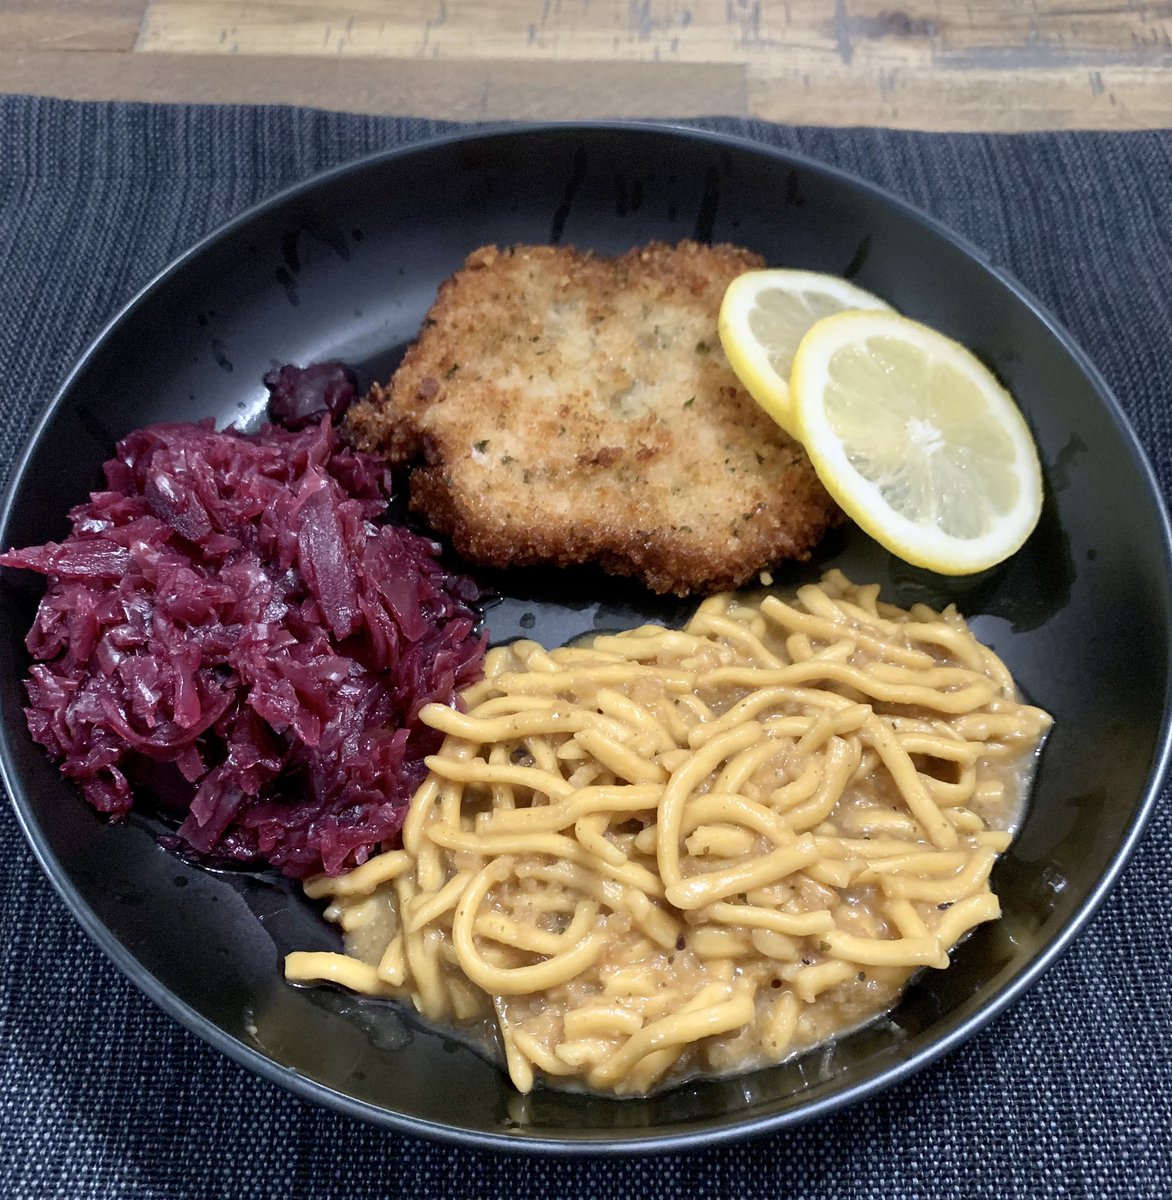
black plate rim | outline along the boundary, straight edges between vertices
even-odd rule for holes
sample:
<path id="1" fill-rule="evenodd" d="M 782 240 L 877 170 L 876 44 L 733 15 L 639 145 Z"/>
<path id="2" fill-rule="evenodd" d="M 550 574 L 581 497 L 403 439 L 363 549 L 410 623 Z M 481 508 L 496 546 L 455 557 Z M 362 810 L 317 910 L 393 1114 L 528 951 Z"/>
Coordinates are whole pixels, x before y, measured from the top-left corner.
<path id="1" fill-rule="evenodd" d="M 283 1066 L 224 1032 L 160 983 L 107 928 L 79 894 L 41 836 L 19 785 L 7 726 L 0 722 L 0 780 L 11 797 L 20 827 L 46 877 L 86 933 L 122 973 L 159 1008 L 237 1064 L 305 1099 L 399 1132 L 467 1148 L 569 1157 L 589 1154 L 610 1157 L 700 1149 L 759 1136 L 801 1124 L 863 1100 L 903 1080 L 947 1054 L 981 1030 L 1024 994 L 1064 955 L 1109 895 L 1135 850 L 1150 819 L 1172 765 L 1172 653 L 1165 665 L 1165 696 L 1159 742 L 1143 792 L 1125 836 L 1091 893 L 1023 973 L 960 1025 L 910 1057 L 842 1091 L 798 1107 L 748 1119 L 731 1115 L 719 1124 L 685 1125 L 675 1133 L 620 1138 L 544 1138 L 525 1133 L 493 1134 L 459 1128 L 383 1109 L 341 1093 Z M 1172 604 L 1172 521 L 1154 470 L 1131 424 L 1104 378 L 1065 327 L 1012 275 L 992 262 L 978 245 L 909 201 L 847 170 L 791 150 L 772 147 L 747 137 L 680 123 L 618 120 L 602 121 L 496 123 L 444 133 L 357 157 L 282 188 L 209 232 L 151 277 L 105 324 L 88 345 L 34 425 L 16 461 L 0 505 L 0 543 L 5 543 L 10 519 L 35 447 L 91 360 L 111 333 L 202 253 L 263 214 L 348 175 L 358 175 L 383 162 L 453 144 L 550 134 L 620 135 L 632 132 L 732 147 L 823 176 L 873 196 L 961 250 L 1008 289 L 1054 337 L 1091 384 L 1125 444 L 1157 507 L 1168 601 Z"/>

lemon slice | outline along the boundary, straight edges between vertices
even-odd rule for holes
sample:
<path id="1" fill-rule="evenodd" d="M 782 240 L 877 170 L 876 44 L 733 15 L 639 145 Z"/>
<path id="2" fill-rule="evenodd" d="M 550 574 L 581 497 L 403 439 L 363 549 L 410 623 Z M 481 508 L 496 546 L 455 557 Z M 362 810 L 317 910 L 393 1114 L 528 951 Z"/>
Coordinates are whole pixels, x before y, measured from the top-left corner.
<path id="1" fill-rule="evenodd" d="M 796 436 L 789 397 L 789 378 L 794 355 L 803 336 L 815 322 L 832 314 L 855 309 L 892 311 L 882 300 L 840 278 L 807 271 L 781 269 L 750 271 L 735 278 L 725 292 L 718 320 L 718 332 L 725 353 L 737 377 L 762 408 L 792 436 Z"/>
<path id="2" fill-rule="evenodd" d="M 1013 399 L 970 351 L 936 331 L 890 312 L 848 312 L 821 320 L 808 331 L 795 356 L 791 378 L 791 397 L 797 432 L 827 490 L 851 518 L 884 547 L 911 563 L 948 575 L 975 573 L 1004 560 L 1021 547 L 1039 520 L 1042 501 L 1041 474 L 1034 441 Z"/>

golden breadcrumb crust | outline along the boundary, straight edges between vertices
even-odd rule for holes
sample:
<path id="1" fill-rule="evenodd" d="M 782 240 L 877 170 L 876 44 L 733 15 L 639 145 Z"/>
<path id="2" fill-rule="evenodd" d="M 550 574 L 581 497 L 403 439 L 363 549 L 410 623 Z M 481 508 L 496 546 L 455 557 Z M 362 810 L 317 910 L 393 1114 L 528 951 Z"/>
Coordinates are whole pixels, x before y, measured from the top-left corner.
<path id="1" fill-rule="evenodd" d="M 763 265 L 759 256 L 735 247 L 682 242 L 677 247 L 655 242 L 613 258 L 551 246 L 483 247 L 445 282 L 389 387 L 376 386 L 348 415 L 349 436 L 362 448 L 383 451 L 394 463 L 411 463 L 411 504 L 470 561 L 494 566 L 596 562 L 612 573 L 636 576 L 653 590 L 683 595 L 735 587 L 782 558 L 804 559 L 839 515 L 802 449 L 767 416 L 737 382 L 718 343 L 717 316 L 725 288 L 736 275 Z"/>

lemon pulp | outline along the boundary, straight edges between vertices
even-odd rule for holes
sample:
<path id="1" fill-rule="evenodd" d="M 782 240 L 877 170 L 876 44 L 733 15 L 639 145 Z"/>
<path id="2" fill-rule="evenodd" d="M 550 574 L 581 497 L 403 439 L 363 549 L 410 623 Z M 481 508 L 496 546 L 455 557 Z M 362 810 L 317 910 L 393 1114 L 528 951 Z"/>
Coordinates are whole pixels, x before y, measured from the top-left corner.
<path id="1" fill-rule="evenodd" d="M 806 332 L 822 318 L 848 310 L 861 309 L 889 310 L 884 301 L 843 279 L 814 272 L 784 269 L 768 269 L 745 273 L 734 280 L 725 293 L 718 322 L 718 334 L 730 364 L 749 393 L 790 436 L 796 435 L 789 393 L 789 379 L 796 350 Z"/>
<path id="2" fill-rule="evenodd" d="M 925 326 L 889 312 L 850 312 L 823 319 L 806 332 L 795 356 L 791 380 L 794 427 L 824 485 L 848 515 L 888 549 L 908 561 L 947 574 L 971 573 L 991 567 L 1019 549 L 1039 520 L 1042 499 L 1040 469 L 1032 437 L 1016 405 L 990 372 L 963 347 Z"/>

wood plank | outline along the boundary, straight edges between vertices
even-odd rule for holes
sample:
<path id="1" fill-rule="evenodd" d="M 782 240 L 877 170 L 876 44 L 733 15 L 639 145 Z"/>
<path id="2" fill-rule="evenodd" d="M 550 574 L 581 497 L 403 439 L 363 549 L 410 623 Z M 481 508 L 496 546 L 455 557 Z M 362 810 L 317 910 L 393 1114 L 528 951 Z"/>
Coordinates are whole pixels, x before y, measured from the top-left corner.
<path id="1" fill-rule="evenodd" d="M 974 0 L 963 6 L 940 0 L 911 0 L 895 9 L 889 0 L 801 0 L 765 5 L 756 0 L 398 0 L 393 5 L 381 0 L 151 0 L 137 48 L 153 52 L 333 55 L 385 58 L 537 59 L 765 63 L 784 68 L 875 64 L 1001 69 L 1119 65 L 1172 66 L 1172 2 L 1137 4 L 1107 0 L 1038 0 L 1026 6 L 1013 0 Z"/>
<path id="2" fill-rule="evenodd" d="M 514 120 L 631 117 L 681 117 L 714 113 L 745 114 L 745 72 L 740 66 L 706 65 L 597 63 L 569 72 L 557 64 L 537 62 L 453 64 L 442 60 L 394 62 L 344 58 L 253 57 L 240 55 L 177 55 L 124 53 L 0 52 L 0 92 L 43 94 L 78 100 L 111 98 L 155 102 L 299 104 L 329 109 L 465 120 Z"/>
<path id="3" fill-rule="evenodd" d="M 452 63 L 442 60 L 387 62 L 341 58 L 256 58 L 239 55 L 185 55 L 0 51 L 0 91 L 49 94 L 75 99 L 303 104 L 331 109 L 426 116 L 462 120 L 672 117 L 725 113 L 803 124 L 838 125 L 855 124 L 938 130 L 1072 128 L 1124 129 L 1165 126 L 1172 108 L 1172 78 L 1168 73 L 1122 68 L 1014 72 L 851 68 L 808 72 L 739 67 L 666 64 L 582 63 L 570 71 L 551 63 Z"/>
<path id="4" fill-rule="evenodd" d="M 99 50 L 131 50 L 138 38 L 147 6 L 147 0 L 0 0 L 0 49 L 11 51 L 26 49 L 52 49 L 82 51 Z"/>
<path id="5" fill-rule="evenodd" d="M 374 0 L 164 0 L 156 0 L 148 8 L 138 49 L 179 53 L 287 53 L 392 58 L 531 59 L 657 61 L 741 61 L 743 53 L 729 53 L 733 38 L 724 0 L 694 0 L 688 9 L 674 0 L 652 0 L 634 5 L 616 0 L 556 4 L 550 0 L 398 0 L 393 6 Z"/>
<path id="6" fill-rule="evenodd" d="M 963 6 L 939 0 L 910 0 L 897 8 L 888 0 L 799 0 L 456 0 L 141 0 L 0 0 L 0 89 L 86 98 L 286 103 L 464 119 L 503 119 L 744 114 L 800 123 L 885 125 L 925 129 L 1132 128 L 1168 125 L 1172 115 L 1172 1 L 1084 0 L 974 0 Z"/>
<path id="7" fill-rule="evenodd" d="M 1127 67 L 1082 68 L 1011 71 L 984 68 L 946 71 L 909 67 L 882 68 L 853 66 L 811 71 L 788 70 L 749 66 L 748 107 L 751 115 L 773 121 L 838 125 L 857 124 L 943 131 L 986 130 L 1008 131 L 1089 128 L 1122 130 L 1167 127 L 1172 109 L 1172 74 L 1166 71 Z"/>

